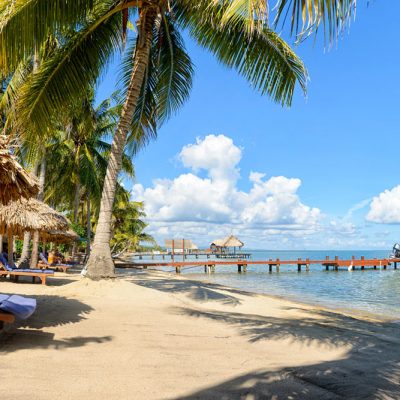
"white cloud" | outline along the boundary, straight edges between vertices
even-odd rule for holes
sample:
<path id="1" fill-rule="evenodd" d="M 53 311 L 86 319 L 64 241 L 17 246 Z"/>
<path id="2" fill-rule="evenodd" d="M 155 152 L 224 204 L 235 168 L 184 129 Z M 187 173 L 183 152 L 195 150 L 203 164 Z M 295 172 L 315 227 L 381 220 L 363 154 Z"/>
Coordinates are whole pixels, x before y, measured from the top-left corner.
<path id="1" fill-rule="evenodd" d="M 171 179 L 160 179 L 154 180 L 152 187 L 144 188 L 141 184 L 134 185 L 133 194 L 135 199 L 144 201 L 150 225 L 150 231 L 157 236 L 178 235 L 195 238 L 204 238 L 204 242 L 235 231 L 243 237 L 269 238 L 280 233 L 294 237 L 302 237 L 317 231 L 322 215 L 320 209 L 303 204 L 297 192 L 301 185 L 301 179 L 279 176 L 267 178 L 266 174 L 252 171 L 249 176 L 251 187 L 249 191 L 240 191 L 237 185 L 239 177 L 239 164 L 243 151 L 233 143 L 232 139 L 223 135 L 209 135 L 202 139 L 198 138 L 195 143 L 184 147 L 177 157 L 183 165 L 192 171 Z M 204 170 L 207 176 L 203 178 L 198 175 L 199 170 Z"/>
<path id="2" fill-rule="evenodd" d="M 374 197 L 370 205 L 369 211 L 366 217 L 366 220 L 372 222 L 386 224 L 400 224 L 400 185 L 390 190 L 386 190 L 378 195 L 379 196 Z"/>

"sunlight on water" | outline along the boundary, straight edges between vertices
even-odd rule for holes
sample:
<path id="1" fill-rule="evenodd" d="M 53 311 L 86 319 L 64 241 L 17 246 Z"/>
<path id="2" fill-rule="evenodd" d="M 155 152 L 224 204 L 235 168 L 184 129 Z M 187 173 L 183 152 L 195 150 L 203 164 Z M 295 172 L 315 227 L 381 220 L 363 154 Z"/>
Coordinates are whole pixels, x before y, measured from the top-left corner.
<path id="1" fill-rule="evenodd" d="M 246 274 L 238 274 L 235 266 L 217 267 L 216 273 L 205 275 L 203 268 L 189 268 L 183 271 L 186 276 L 231 286 L 253 292 L 283 296 L 293 300 L 334 308 L 351 309 L 380 315 L 400 319 L 400 270 L 395 270 L 391 267 L 387 270 L 358 270 L 351 272 L 346 270 L 326 272 L 322 266 L 318 265 L 311 266 L 311 270 L 307 273 L 304 269 L 301 273 L 297 273 L 297 266 L 281 266 L 279 273 L 268 273 L 267 266 L 250 266 L 249 266 Z M 328 255 L 333 259 L 336 254 L 341 259 L 350 259 L 353 254 L 357 258 L 364 254 L 365 258 L 384 258 L 388 256 L 389 251 L 251 251 L 253 260 L 263 260 L 280 258 L 281 260 L 288 259 L 294 260 L 298 258 L 323 259 Z"/>

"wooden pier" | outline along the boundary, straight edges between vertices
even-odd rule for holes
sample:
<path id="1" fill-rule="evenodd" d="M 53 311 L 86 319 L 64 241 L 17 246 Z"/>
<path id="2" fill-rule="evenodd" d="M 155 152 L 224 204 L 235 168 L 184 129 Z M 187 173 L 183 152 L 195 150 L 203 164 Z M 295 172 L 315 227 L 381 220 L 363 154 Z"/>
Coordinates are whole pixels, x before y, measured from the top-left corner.
<path id="1" fill-rule="evenodd" d="M 222 253 L 202 252 L 184 253 L 186 254 L 180 253 L 174 253 L 168 252 L 170 253 L 162 253 L 158 254 L 148 253 L 143 253 L 133 254 L 132 256 L 141 260 L 145 257 L 149 257 L 152 260 L 160 259 L 164 260 L 169 257 L 171 260 L 178 259 L 188 259 L 192 258 L 199 259 L 199 257 L 205 257 L 208 259 L 212 258 L 229 259 L 235 259 L 239 258 L 243 259 L 247 259 L 251 258 L 251 253 L 242 253 L 244 252 L 236 253 Z"/>
<path id="2" fill-rule="evenodd" d="M 363 270 L 367 268 L 380 269 L 386 269 L 393 264 L 393 269 L 397 269 L 397 265 L 400 261 L 400 258 L 371 259 L 367 259 L 363 256 L 358 260 L 354 256 L 349 260 L 340 260 L 337 256 L 331 260 L 328 256 L 322 260 L 311 260 L 308 258 L 304 259 L 290 260 L 271 259 L 267 260 L 250 260 L 244 259 L 228 260 L 224 261 L 216 260 L 188 261 L 156 262 L 149 263 L 143 262 L 131 262 L 117 263 L 116 268 L 141 268 L 145 269 L 149 268 L 166 267 L 170 267 L 175 268 L 176 273 L 180 273 L 182 268 L 189 267 L 204 267 L 204 271 L 207 273 L 215 272 L 217 266 L 236 266 L 239 273 L 246 272 L 249 265 L 264 265 L 269 273 L 272 273 L 274 267 L 276 272 L 279 272 L 282 265 L 292 265 L 297 266 L 297 271 L 301 272 L 304 267 L 306 271 L 309 271 L 311 266 L 320 265 L 327 271 L 332 270 L 337 271 L 340 269 L 354 270 L 358 269 Z"/>

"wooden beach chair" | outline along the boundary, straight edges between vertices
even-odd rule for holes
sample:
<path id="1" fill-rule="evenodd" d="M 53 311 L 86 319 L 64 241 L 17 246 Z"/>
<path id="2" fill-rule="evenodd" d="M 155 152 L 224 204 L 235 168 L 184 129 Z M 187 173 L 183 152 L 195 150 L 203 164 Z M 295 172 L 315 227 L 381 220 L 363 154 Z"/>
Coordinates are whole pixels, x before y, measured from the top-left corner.
<path id="1" fill-rule="evenodd" d="M 39 268 L 44 267 L 50 269 L 59 270 L 65 273 L 67 273 L 68 269 L 74 266 L 75 265 L 70 264 L 56 263 L 50 264 L 47 259 L 43 253 L 39 253 L 40 261 L 38 262 L 38 266 Z"/>
<path id="2" fill-rule="evenodd" d="M 22 319 L 26 319 L 32 315 L 36 309 L 36 300 L 31 298 L 26 298 L 21 296 L 15 295 L 8 295 L 0 294 L 0 329 L 5 322 L 9 324 L 14 322 L 16 318 Z"/>
<path id="3" fill-rule="evenodd" d="M 54 270 L 28 269 L 24 269 L 12 268 L 2 254 L 0 256 L 0 276 L 5 276 L 9 275 L 10 279 L 14 279 L 17 283 L 19 276 L 25 276 L 32 277 L 32 283 L 35 283 L 35 278 L 39 278 L 42 284 L 46 286 L 46 279 L 50 276 L 54 276 Z"/>

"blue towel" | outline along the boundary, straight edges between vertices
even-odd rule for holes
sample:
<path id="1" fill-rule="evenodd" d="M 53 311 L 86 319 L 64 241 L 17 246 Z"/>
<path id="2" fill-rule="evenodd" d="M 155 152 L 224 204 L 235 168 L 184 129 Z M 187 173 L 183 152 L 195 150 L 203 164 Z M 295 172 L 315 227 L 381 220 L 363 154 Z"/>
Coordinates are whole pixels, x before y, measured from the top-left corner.
<path id="1" fill-rule="evenodd" d="M 0 310 L 10 313 L 21 319 L 26 319 L 31 316 L 34 312 L 36 308 L 36 299 L 31 298 L 27 298 L 17 295 L 13 295 L 0 302 Z"/>
<path id="2" fill-rule="evenodd" d="M 8 295 L 0 294 L 0 303 L 5 300 L 9 298 L 10 296 Z"/>
<path id="3" fill-rule="evenodd" d="M 10 274 L 12 274 L 12 272 L 26 272 L 39 273 L 54 274 L 54 271 L 52 270 L 33 269 L 32 269 L 12 269 L 8 271 L 10 271 Z"/>
<path id="4" fill-rule="evenodd" d="M 40 259 L 47 265 L 49 265 L 48 261 L 44 254 L 41 252 L 39 254 Z"/>
<path id="5" fill-rule="evenodd" d="M 3 254 L 0 253 L 0 262 L 5 266 L 6 270 L 11 271 L 13 270 L 11 266 L 8 263 L 6 259 L 3 255 Z"/>

